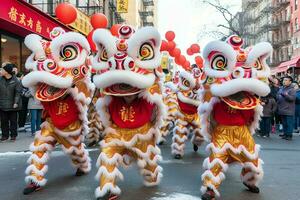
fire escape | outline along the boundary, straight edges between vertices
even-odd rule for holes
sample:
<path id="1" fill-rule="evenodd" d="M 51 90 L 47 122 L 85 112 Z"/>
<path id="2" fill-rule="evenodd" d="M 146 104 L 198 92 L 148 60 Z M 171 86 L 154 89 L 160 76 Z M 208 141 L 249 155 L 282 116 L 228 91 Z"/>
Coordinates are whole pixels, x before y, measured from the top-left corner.
<path id="1" fill-rule="evenodd" d="M 143 10 L 139 11 L 139 13 L 141 20 L 141 26 L 154 26 L 153 20 L 154 14 L 153 10 L 154 4 L 153 0 L 142 0 L 142 4 L 143 4 L 142 9 Z"/>

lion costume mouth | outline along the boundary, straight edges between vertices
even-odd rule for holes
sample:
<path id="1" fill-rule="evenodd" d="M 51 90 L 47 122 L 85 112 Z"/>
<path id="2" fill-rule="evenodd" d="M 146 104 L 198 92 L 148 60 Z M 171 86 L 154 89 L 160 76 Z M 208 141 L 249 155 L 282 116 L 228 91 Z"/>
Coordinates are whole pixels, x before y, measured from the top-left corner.
<path id="1" fill-rule="evenodd" d="M 254 109 L 260 102 L 259 98 L 257 96 L 250 93 L 248 92 L 242 91 L 226 97 L 222 97 L 221 99 L 229 106 L 235 109 L 244 110 Z"/>
<path id="2" fill-rule="evenodd" d="M 65 95 L 66 94 L 68 89 L 64 89 L 53 87 L 55 86 L 50 86 L 46 84 L 42 84 L 40 85 L 39 85 L 37 90 L 35 94 L 35 97 L 40 101 L 53 101 Z"/>
<path id="3" fill-rule="evenodd" d="M 143 90 L 136 87 L 134 87 L 128 84 L 120 83 L 122 84 L 115 84 L 111 86 L 104 89 L 104 94 L 108 95 L 117 96 L 127 96 L 137 94 L 141 92 Z"/>

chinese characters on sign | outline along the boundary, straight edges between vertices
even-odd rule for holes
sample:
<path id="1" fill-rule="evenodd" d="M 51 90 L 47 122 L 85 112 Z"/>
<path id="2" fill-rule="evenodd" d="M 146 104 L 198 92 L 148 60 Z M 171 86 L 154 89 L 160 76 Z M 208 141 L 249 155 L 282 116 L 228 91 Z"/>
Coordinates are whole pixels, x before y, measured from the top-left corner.
<path id="1" fill-rule="evenodd" d="M 86 15 L 79 10 L 77 10 L 77 18 L 74 22 L 70 24 L 71 27 L 75 29 L 80 31 L 82 33 L 86 35 L 88 35 L 92 29 L 92 27 L 90 23 L 90 19 L 89 16 Z"/>
<path id="2" fill-rule="evenodd" d="M 8 11 L 8 16 L 10 20 L 24 27 L 26 27 L 38 33 L 42 33 L 43 25 L 39 20 L 34 21 L 31 16 L 25 16 L 27 15 L 23 12 L 18 13 L 18 10 L 14 7 L 12 6 L 10 9 L 9 13 Z M 48 33 L 49 28 L 50 27 L 46 27 L 47 31 Z"/>
<path id="3" fill-rule="evenodd" d="M 117 12 L 120 13 L 127 13 L 128 11 L 128 0 L 117 0 Z"/>

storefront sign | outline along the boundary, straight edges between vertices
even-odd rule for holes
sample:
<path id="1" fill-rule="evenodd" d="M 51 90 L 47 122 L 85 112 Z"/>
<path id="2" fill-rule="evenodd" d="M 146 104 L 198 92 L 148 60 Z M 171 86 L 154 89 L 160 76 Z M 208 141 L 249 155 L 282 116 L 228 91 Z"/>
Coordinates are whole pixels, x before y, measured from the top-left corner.
<path id="1" fill-rule="evenodd" d="M 77 8 L 77 19 L 71 24 L 69 25 L 73 28 L 77 30 L 83 34 L 88 35 L 92 29 L 92 27 L 90 23 L 90 17 L 86 15 L 79 10 Z"/>
<path id="2" fill-rule="evenodd" d="M 117 12 L 120 13 L 127 13 L 128 11 L 128 0 L 117 0 Z"/>
<path id="3" fill-rule="evenodd" d="M 60 26 L 62 25 L 49 16 L 44 15 L 33 9 L 29 7 L 27 3 L 22 1 L 12 0 L 3 0 L 1 1 L 0 12 L 0 18 L 10 22 L 16 25 L 28 30 L 32 32 L 34 32 L 44 37 L 49 39 L 49 32 L 55 27 Z"/>

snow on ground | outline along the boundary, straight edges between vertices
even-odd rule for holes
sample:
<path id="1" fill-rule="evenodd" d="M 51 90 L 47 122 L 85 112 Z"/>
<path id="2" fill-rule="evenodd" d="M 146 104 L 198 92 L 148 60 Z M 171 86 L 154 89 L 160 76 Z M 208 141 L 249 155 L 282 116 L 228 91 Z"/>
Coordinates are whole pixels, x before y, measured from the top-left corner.
<path id="1" fill-rule="evenodd" d="M 168 196 L 160 197 L 154 197 L 149 200 L 202 200 L 199 197 L 193 196 L 187 194 L 177 193 L 174 193 L 170 194 Z"/>

